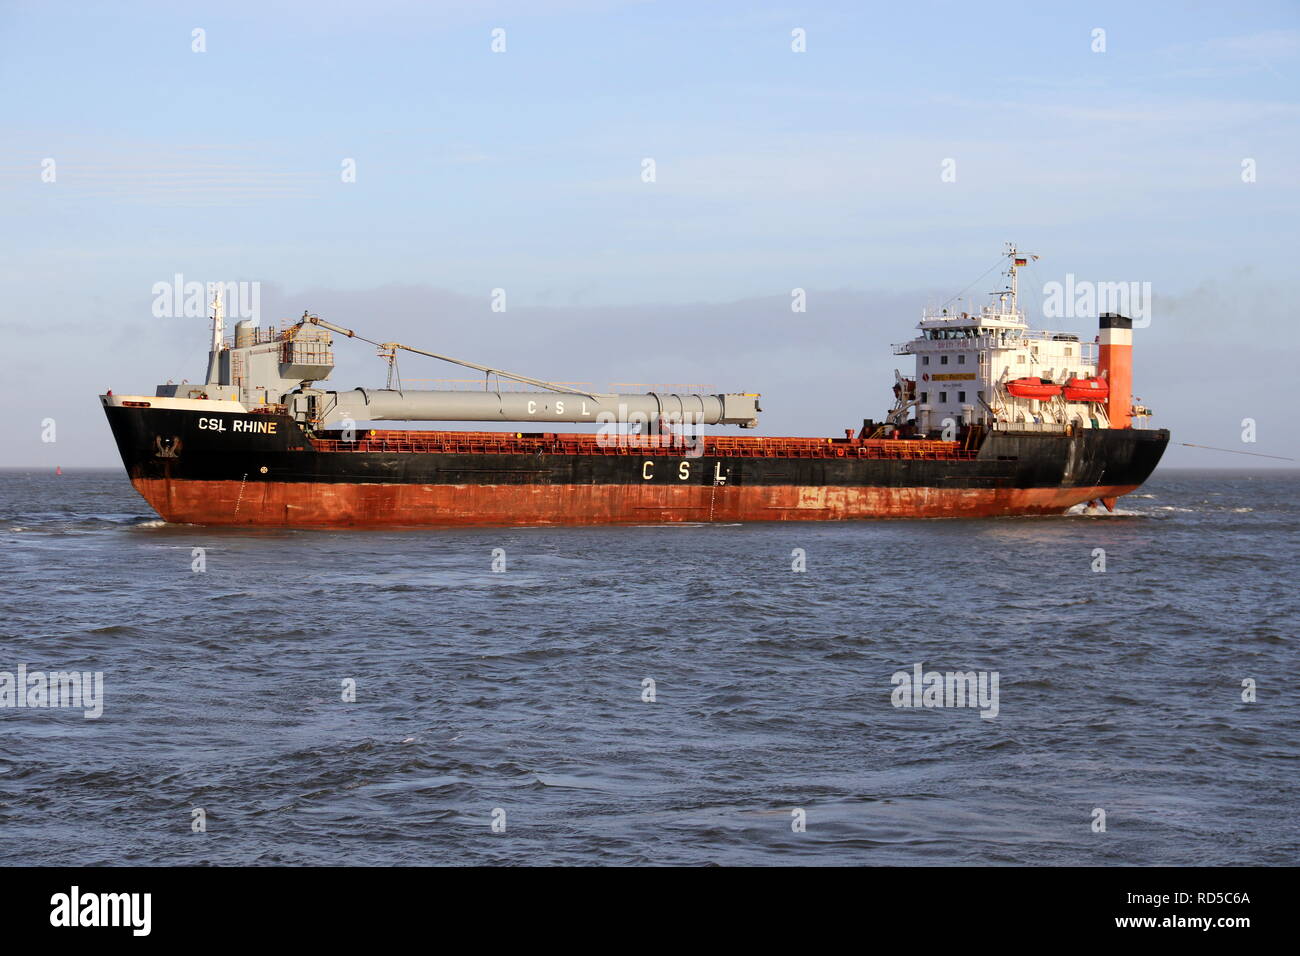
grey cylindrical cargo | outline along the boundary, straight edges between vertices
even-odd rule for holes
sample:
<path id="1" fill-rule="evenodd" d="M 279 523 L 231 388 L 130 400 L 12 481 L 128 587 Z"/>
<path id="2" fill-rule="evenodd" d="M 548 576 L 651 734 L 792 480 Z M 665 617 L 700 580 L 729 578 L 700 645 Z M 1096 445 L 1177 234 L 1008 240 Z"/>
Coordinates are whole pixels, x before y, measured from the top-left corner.
<path id="1" fill-rule="evenodd" d="M 756 395 L 640 394 L 611 394 L 592 397 L 578 393 L 532 392 L 378 390 L 356 389 L 348 392 L 326 393 L 326 421 L 336 423 L 348 418 L 357 421 L 409 420 L 446 421 L 553 422 L 612 422 L 632 420 L 652 421 L 658 416 L 670 421 L 706 424 L 754 424 L 759 410 Z"/>

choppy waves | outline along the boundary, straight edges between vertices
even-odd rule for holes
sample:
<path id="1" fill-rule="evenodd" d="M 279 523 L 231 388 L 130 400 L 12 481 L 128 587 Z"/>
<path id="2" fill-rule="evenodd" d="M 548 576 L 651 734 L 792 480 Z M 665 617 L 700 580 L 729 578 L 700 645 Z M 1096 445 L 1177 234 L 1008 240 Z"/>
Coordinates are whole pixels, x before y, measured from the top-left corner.
<path id="1" fill-rule="evenodd" d="M 729 526 L 503 530 L 242 533 L 163 524 L 117 474 L 70 473 L 57 479 L 0 480 L 6 613 L 0 624 L 0 667 L 104 672 L 104 716 L 94 721 L 71 709 L 0 709 L 0 811 L 6 863 L 285 864 L 807 863 L 1214 864 L 1293 862 L 1298 845 L 1292 768 L 1300 756 L 1290 695 L 1298 603 L 1291 581 L 1300 524 L 1295 475 L 1245 481 L 1219 475 L 1159 477 L 1112 514 L 1028 520 Z M 894 707 L 892 676 L 917 666 L 938 672 L 993 671 L 1000 676 L 997 718 L 963 707 Z M 1105 835 L 1090 828 L 1096 807 L 1109 815 Z M 192 832 L 193 811 L 203 809 L 207 832 Z M 505 551 L 506 571 L 492 571 L 494 548 Z M 1242 701 L 1243 681 L 1254 681 L 1256 702 Z"/>

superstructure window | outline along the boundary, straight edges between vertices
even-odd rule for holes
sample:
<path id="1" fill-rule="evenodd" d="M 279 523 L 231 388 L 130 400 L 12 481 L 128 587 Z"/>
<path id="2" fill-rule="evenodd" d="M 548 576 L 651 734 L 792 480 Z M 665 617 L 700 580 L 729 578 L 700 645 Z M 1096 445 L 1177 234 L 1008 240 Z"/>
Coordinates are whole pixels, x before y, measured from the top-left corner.
<path id="1" fill-rule="evenodd" d="M 920 400 L 922 404 L 927 403 L 929 399 L 928 398 L 928 392 L 922 391 L 920 394 Z"/>
<path id="2" fill-rule="evenodd" d="M 944 365 L 948 364 L 948 356 L 943 354 L 940 358 L 940 364 Z"/>
<path id="3" fill-rule="evenodd" d="M 930 358 L 927 354 L 922 357 L 922 364 L 928 366 L 930 363 Z"/>
<path id="4" fill-rule="evenodd" d="M 966 403 L 966 391 L 958 391 L 958 403 Z"/>
<path id="5" fill-rule="evenodd" d="M 939 394 L 939 403 L 947 403 L 947 392 L 942 390 Z"/>
<path id="6" fill-rule="evenodd" d="M 957 364 L 965 364 L 966 358 L 966 354 L 959 354 L 957 357 Z"/>

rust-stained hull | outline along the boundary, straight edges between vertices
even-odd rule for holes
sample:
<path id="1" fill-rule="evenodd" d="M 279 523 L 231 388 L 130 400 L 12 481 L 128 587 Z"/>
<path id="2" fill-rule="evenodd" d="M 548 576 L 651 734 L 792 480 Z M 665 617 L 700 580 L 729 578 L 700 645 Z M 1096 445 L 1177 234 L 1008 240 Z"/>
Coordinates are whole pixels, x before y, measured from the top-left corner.
<path id="1" fill-rule="evenodd" d="M 170 522 L 215 525 L 350 527 L 637 524 L 648 523 L 832 520 L 887 518 L 937 518 L 1059 514 L 1078 503 L 1130 493 L 1134 486 L 1002 489 L 872 488 L 770 486 L 750 487 L 695 487 L 603 485 L 420 485 L 269 483 L 135 479 L 134 486 L 162 517 Z"/>

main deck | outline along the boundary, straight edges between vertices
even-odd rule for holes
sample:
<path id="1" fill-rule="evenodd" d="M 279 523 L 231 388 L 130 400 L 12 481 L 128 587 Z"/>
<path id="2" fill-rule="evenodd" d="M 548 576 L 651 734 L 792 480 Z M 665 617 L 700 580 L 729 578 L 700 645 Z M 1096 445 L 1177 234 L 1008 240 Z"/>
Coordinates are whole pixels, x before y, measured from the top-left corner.
<path id="1" fill-rule="evenodd" d="M 584 433 L 526 433 L 518 432 L 362 429 L 349 441 L 342 430 L 327 431 L 308 439 L 314 451 L 336 453 L 376 453 L 616 456 L 752 458 L 763 459 L 842 459 L 954 461 L 975 459 L 978 451 L 959 442 L 924 439 L 887 439 L 732 436 L 703 436 L 685 439 L 671 435 L 604 435 Z"/>

